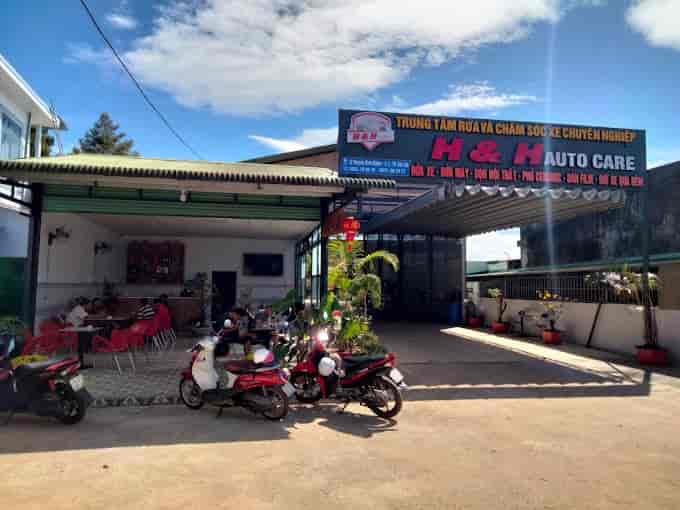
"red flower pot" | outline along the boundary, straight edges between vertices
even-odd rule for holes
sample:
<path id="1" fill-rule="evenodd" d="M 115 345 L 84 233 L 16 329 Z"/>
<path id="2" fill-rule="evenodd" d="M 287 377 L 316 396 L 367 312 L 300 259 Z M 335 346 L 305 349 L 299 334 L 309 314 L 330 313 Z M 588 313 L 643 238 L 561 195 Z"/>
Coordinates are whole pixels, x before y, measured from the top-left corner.
<path id="1" fill-rule="evenodd" d="M 544 330 L 542 335 L 544 343 L 550 345 L 556 345 L 561 343 L 561 336 L 559 331 Z"/>
<path id="2" fill-rule="evenodd" d="M 645 365 L 665 366 L 669 364 L 668 353 L 665 349 L 642 346 L 637 348 L 637 358 L 639 363 Z"/>
<path id="3" fill-rule="evenodd" d="M 492 329 L 495 334 L 502 334 L 507 332 L 509 328 L 508 324 L 503 322 L 494 322 L 496 321 L 492 322 Z"/>
<path id="4" fill-rule="evenodd" d="M 481 327 L 482 323 L 481 319 L 477 317 L 470 317 L 467 319 L 467 323 L 470 328 L 477 328 Z"/>

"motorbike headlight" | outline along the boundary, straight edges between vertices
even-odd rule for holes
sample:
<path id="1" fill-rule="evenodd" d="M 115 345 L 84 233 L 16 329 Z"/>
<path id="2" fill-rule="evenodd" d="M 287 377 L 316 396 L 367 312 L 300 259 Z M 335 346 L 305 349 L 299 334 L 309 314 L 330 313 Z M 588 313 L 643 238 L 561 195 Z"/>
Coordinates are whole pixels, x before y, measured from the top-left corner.
<path id="1" fill-rule="evenodd" d="M 320 330 L 318 334 L 317 335 L 317 339 L 321 342 L 325 344 L 327 344 L 329 340 L 329 335 L 328 330 L 324 328 L 325 329 Z"/>

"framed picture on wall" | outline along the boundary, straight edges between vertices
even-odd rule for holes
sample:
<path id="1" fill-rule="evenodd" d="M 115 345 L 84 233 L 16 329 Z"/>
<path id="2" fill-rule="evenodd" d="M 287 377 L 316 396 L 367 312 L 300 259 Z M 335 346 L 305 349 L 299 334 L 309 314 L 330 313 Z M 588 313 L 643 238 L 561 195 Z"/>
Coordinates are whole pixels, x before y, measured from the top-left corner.
<path id="1" fill-rule="evenodd" d="M 182 284 L 184 280 L 184 256 L 185 252 L 183 243 L 170 241 L 164 242 L 133 241 L 127 245 L 127 283 L 152 284 Z"/>

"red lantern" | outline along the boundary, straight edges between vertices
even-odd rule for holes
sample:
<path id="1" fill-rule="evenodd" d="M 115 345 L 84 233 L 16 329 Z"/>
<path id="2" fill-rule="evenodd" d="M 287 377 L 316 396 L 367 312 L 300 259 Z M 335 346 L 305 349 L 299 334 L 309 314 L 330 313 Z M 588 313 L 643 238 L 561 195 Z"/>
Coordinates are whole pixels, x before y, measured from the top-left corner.
<path id="1" fill-rule="evenodd" d="M 345 234 L 345 238 L 348 242 L 348 250 L 352 252 L 352 243 L 360 229 L 360 221 L 352 217 L 348 217 L 343 220 L 342 227 L 343 233 Z"/>

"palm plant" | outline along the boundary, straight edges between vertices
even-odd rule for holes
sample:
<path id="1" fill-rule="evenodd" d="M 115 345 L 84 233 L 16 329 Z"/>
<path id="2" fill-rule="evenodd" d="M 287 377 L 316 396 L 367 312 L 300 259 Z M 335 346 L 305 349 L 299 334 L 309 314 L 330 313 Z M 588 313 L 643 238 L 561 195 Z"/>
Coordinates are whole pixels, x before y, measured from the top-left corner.
<path id="1" fill-rule="evenodd" d="M 337 297 L 340 302 L 362 310 L 364 318 L 368 317 L 368 300 L 370 299 L 374 307 L 378 308 L 382 307 L 382 281 L 376 273 L 378 260 L 384 262 L 395 271 L 399 271 L 399 260 L 396 255 L 386 250 L 377 250 L 365 255 L 362 247 L 355 247 L 350 251 L 346 242 L 333 239 L 328 245 L 329 256 L 332 266 L 329 270 L 328 277 L 328 284 L 330 291 Z"/>

